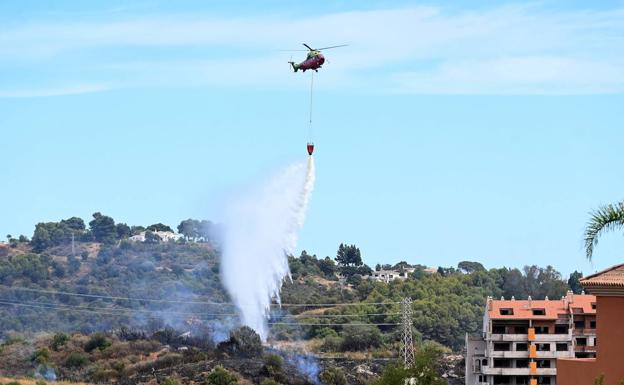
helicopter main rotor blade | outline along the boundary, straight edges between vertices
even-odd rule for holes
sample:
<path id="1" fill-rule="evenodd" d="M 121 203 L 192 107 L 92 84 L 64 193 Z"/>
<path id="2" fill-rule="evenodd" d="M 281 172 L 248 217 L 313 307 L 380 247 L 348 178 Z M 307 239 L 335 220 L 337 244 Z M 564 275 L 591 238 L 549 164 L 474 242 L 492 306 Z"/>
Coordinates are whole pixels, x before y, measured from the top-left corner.
<path id="1" fill-rule="evenodd" d="M 344 47 L 349 45 L 347 44 L 342 44 L 344 45 L 340 45 L 325 47 L 317 49 L 317 50 L 321 51 L 319 50 L 324 50 L 333 48 Z"/>
<path id="2" fill-rule="evenodd" d="M 314 49 L 310 47 L 310 46 L 305 43 L 302 43 L 303 45 L 311 51 L 315 50 Z"/>

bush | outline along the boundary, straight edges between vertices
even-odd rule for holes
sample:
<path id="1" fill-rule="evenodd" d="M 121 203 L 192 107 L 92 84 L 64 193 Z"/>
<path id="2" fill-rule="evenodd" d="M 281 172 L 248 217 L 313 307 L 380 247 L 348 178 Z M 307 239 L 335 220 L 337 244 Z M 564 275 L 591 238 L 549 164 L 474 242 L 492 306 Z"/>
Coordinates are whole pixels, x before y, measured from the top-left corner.
<path id="1" fill-rule="evenodd" d="M 235 330 L 230 334 L 230 338 L 227 343 L 232 349 L 234 353 L 236 353 L 247 356 L 254 356 L 259 354 L 262 350 L 262 343 L 259 335 L 252 329 L 247 326 L 243 326 Z"/>
<path id="2" fill-rule="evenodd" d="M 50 354 L 49 350 L 45 348 L 41 348 L 41 349 L 36 350 L 31 357 L 31 361 L 36 364 L 45 365 L 50 359 Z"/>
<path id="3" fill-rule="evenodd" d="M 84 350 L 87 352 L 91 352 L 97 348 L 101 351 L 108 347 L 112 344 L 110 340 L 102 333 L 96 333 L 91 336 L 89 341 L 85 344 Z"/>
<path id="4" fill-rule="evenodd" d="M 208 380 L 208 384 L 213 385 L 230 385 L 235 384 L 238 380 L 236 376 L 221 366 L 217 366 L 210 372 L 207 378 Z"/>
<path id="5" fill-rule="evenodd" d="M 325 385 L 347 385 L 346 377 L 344 372 L 341 368 L 335 367 L 329 367 L 319 374 L 319 378 L 323 383 Z"/>
<path id="6" fill-rule="evenodd" d="M 83 354 L 78 352 L 73 352 L 68 355 L 64 362 L 64 366 L 67 368 L 80 368 L 87 365 L 89 363 L 89 359 Z"/>
<path id="7" fill-rule="evenodd" d="M 372 347 L 379 347 L 381 344 L 381 333 L 377 327 L 371 326 L 364 326 L 346 325 L 342 333 L 343 341 L 341 348 L 344 351 L 356 351 L 365 350 Z"/>
<path id="8" fill-rule="evenodd" d="M 281 374 L 282 370 L 283 362 L 283 358 L 276 354 L 267 354 L 263 357 L 264 363 L 264 368 L 267 374 L 271 376 L 275 376 Z"/>
<path id="9" fill-rule="evenodd" d="M 159 384 L 164 385 L 178 385 L 180 384 L 179 381 L 173 378 L 169 377 L 167 377 Z"/>
<path id="10" fill-rule="evenodd" d="M 343 345 L 343 340 L 341 337 L 337 336 L 330 336 L 325 338 L 323 343 L 321 347 L 322 350 L 326 352 L 336 352 L 341 350 Z"/>
<path id="11" fill-rule="evenodd" d="M 51 348 L 55 351 L 59 351 L 61 347 L 65 346 L 68 341 L 69 341 L 69 337 L 67 334 L 63 333 L 58 333 L 53 336 L 53 339 L 51 344 Z"/>
<path id="12" fill-rule="evenodd" d="M 37 380 L 35 383 L 35 385 L 47 385 L 47 383 L 45 381 L 41 380 Z"/>
<path id="13" fill-rule="evenodd" d="M 259 384 L 262 385 L 279 385 L 281 384 L 272 379 L 265 379 Z"/>

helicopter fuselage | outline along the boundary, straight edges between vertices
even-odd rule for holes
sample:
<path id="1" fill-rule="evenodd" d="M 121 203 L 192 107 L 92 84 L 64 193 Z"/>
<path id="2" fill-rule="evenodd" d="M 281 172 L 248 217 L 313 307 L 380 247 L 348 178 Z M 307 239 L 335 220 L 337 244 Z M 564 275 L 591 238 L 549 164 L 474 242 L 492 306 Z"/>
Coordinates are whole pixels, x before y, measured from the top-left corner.
<path id="1" fill-rule="evenodd" d="M 308 55 L 307 59 L 302 62 L 298 64 L 293 64 L 293 69 L 294 67 L 295 72 L 300 69 L 305 72 L 307 70 L 318 70 L 324 64 L 325 60 L 324 56 L 320 52 L 314 51 L 310 51 Z"/>

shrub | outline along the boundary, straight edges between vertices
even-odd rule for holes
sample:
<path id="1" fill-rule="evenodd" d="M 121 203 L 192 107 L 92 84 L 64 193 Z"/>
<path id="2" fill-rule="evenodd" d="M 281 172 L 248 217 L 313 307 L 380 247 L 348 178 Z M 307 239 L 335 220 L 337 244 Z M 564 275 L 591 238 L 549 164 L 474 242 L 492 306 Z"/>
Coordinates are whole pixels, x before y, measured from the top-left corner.
<path id="1" fill-rule="evenodd" d="M 47 385 L 47 383 L 45 381 L 41 380 L 37 380 L 35 383 L 35 385 Z"/>
<path id="2" fill-rule="evenodd" d="M 101 351 L 105 349 L 111 345 L 111 341 L 102 333 L 96 333 L 91 336 L 89 341 L 85 345 L 84 350 L 87 352 L 91 352 L 97 348 Z"/>
<path id="3" fill-rule="evenodd" d="M 320 373 L 319 378 L 325 385 L 347 385 L 346 377 L 344 372 L 341 368 L 335 367 L 329 367 Z"/>
<path id="4" fill-rule="evenodd" d="M 31 361 L 37 364 L 45 365 L 50 359 L 50 354 L 49 350 L 45 348 L 41 348 L 41 349 L 36 350 L 31 357 Z"/>
<path id="5" fill-rule="evenodd" d="M 278 382 L 272 379 L 265 379 L 259 384 L 262 385 L 281 385 Z"/>
<path id="6" fill-rule="evenodd" d="M 21 385 L 20 383 L 16 381 L 13 381 L 6 384 L 7 385 Z"/>
<path id="7" fill-rule="evenodd" d="M 77 352 L 73 352 L 68 355 L 64 362 L 64 366 L 68 368 L 80 368 L 88 364 L 89 360 L 86 356 L 81 353 Z"/>
<path id="8" fill-rule="evenodd" d="M 58 333 L 53 336 L 53 339 L 51 344 L 51 348 L 55 351 L 59 351 L 61 347 L 65 346 L 68 341 L 69 341 L 69 337 L 67 334 L 63 333 Z"/>
<path id="9" fill-rule="evenodd" d="M 221 366 L 217 366 L 210 372 L 207 378 L 208 380 L 208 384 L 213 385 L 232 385 L 238 381 L 237 377 Z"/>
<path id="10" fill-rule="evenodd" d="M 167 377 L 159 384 L 162 385 L 178 385 L 180 384 L 179 381 L 173 378 L 169 377 Z"/>
<path id="11" fill-rule="evenodd" d="M 340 351 L 342 348 L 343 344 L 343 340 L 341 337 L 337 336 L 330 336 L 325 338 L 323 343 L 321 347 L 322 351 L 329 352 L 333 352 Z"/>
<path id="12" fill-rule="evenodd" d="M 356 351 L 365 350 L 372 347 L 377 347 L 381 345 L 381 333 L 377 327 L 371 326 L 364 326 L 346 325 L 342 333 L 343 341 L 341 348 L 344 351 Z"/>
<path id="13" fill-rule="evenodd" d="M 227 344 L 232 347 L 232 350 L 236 353 L 247 356 L 251 356 L 258 355 L 262 350 L 262 343 L 259 335 L 252 329 L 247 326 L 244 326 L 235 330 L 230 334 L 230 338 Z"/>
<path id="14" fill-rule="evenodd" d="M 264 368 L 267 374 L 271 376 L 275 376 L 281 373 L 283 364 L 283 358 L 276 354 L 267 354 L 263 357 L 264 363 Z"/>

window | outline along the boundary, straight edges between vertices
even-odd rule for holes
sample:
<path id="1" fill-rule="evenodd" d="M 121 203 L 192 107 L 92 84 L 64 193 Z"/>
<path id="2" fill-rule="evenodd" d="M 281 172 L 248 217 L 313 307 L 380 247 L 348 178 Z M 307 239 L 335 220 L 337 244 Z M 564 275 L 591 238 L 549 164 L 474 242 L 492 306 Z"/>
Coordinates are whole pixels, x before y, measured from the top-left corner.
<path id="1" fill-rule="evenodd" d="M 583 329 L 585 327 L 585 323 L 582 319 L 582 321 L 575 321 L 574 324 L 575 329 Z"/>
<path id="2" fill-rule="evenodd" d="M 482 359 L 482 366 L 487 366 L 488 364 L 487 359 Z"/>
<path id="3" fill-rule="evenodd" d="M 595 329 L 596 327 L 596 321 L 590 321 L 590 327 L 591 329 Z"/>
<path id="4" fill-rule="evenodd" d="M 511 366 L 511 360 L 509 359 L 503 359 L 495 358 L 494 361 L 494 368 L 510 368 Z"/>
<path id="5" fill-rule="evenodd" d="M 549 334 L 549 330 L 548 326 L 536 326 L 534 329 L 536 334 Z"/>
<path id="6" fill-rule="evenodd" d="M 493 333 L 496 334 L 505 334 L 505 327 L 503 326 L 493 326 Z"/>
<path id="7" fill-rule="evenodd" d="M 579 338 L 576 338 L 576 344 L 579 346 L 587 346 L 587 338 L 583 337 Z"/>
<path id="8" fill-rule="evenodd" d="M 541 308 L 539 309 L 533 309 L 532 312 L 534 316 L 541 316 L 545 315 L 545 309 Z"/>
<path id="9" fill-rule="evenodd" d="M 565 325 L 556 325 L 555 328 L 555 334 L 567 334 L 568 332 L 568 327 Z"/>
<path id="10" fill-rule="evenodd" d="M 529 367 L 529 360 L 527 359 L 519 359 L 517 360 L 516 361 L 516 368 L 525 368 Z"/>
<path id="11" fill-rule="evenodd" d="M 551 378 L 549 377 L 538 377 L 537 383 L 540 384 L 546 385 L 551 384 Z"/>
<path id="12" fill-rule="evenodd" d="M 536 350 L 539 351 L 550 351 L 550 344 L 548 343 L 539 343 L 541 344 L 536 344 Z"/>
<path id="13" fill-rule="evenodd" d="M 591 306 L 592 310 L 596 310 L 596 303 L 591 303 Z"/>
<path id="14" fill-rule="evenodd" d="M 511 376 L 494 376 L 493 384 L 496 385 L 501 385 L 510 384 L 511 382 Z"/>
<path id="15" fill-rule="evenodd" d="M 517 377 L 516 378 L 516 384 L 519 385 L 528 385 L 529 383 L 529 377 L 519 376 Z"/>
<path id="16" fill-rule="evenodd" d="M 494 343 L 494 351 L 510 351 L 511 349 L 510 343 Z"/>
<path id="17" fill-rule="evenodd" d="M 516 351 L 528 351 L 528 344 L 526 343 L 517 343 L 516 346 Z"/>
<path id="18" fill-rule="evenodd" d="M 568 344 L 566 343 L 557 343 L 556 346 L 556 351 L 567 351 L 568 349 Z"/>
<path id="19" fill-rule="evenodd" d="M 551 367 L 550 362 L 550 360 L 537 360 L 536 363 L 537 368 L 549 368 Z"/>
<path id="20" fill-rule="evenodd" d="M 514 329 L 515 334 L 527 334 L 527 327 L 523 326 L 516 326 Z"/>
<path id="21" fill-rule="evenodd" d="M 514 313 L 512 308 L 501 308 L 500 311 L 500 315 L 513 315 Z"/>

